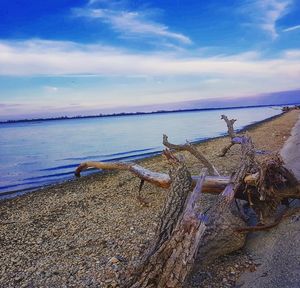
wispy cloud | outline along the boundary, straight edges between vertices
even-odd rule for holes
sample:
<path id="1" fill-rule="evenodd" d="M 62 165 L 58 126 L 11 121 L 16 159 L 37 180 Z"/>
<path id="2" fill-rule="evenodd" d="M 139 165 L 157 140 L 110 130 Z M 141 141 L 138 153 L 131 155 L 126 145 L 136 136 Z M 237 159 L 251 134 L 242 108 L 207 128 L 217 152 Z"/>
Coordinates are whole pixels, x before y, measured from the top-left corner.
<path id="1" fill-rule="evenodd" d="M 84 17 L 100 21 L 110 26 L 114 31 L 118 33 L 123 37 L 136 37 L 151 38 L 156 37 L 178 42 L 184 44 L 191 44 L 192 42 L 190 38 L 180 33 L 175 32 L 171 31 L 169 27 L 163 24 L 154 21 L 150 19 L 147 11 L 130 11 L 122 9 L 96 8 L 85 7 L 81 8 L 73 9 L 73 15 L 80 17 Z"/>
<path id="2" fill-rule="evenodd" d="M 279 35 L 278 30 L 276 26 L 278 21 L 288 13 L 291 6 L 294 0 L 255 0 L 247 2 L 247 4 L 243 5 L 241 11 L 250 18 L 251 24 L 258 27 L 268 33 L 272 38 L 272 39 L 276 39 Z"/>
<path id="3" fill-rule="evenodd" d="M 53 93 L 57 92 L 59 90 L 58 87 L 52 86 L 44 86 L 43 89 L 44 87 L 45 91 Z"/>
<path id="4" fill-rule="evenodd" d="M 65 114 L 71 99 L 77 108 L 71 107 L 72 112 L 96 109 L 114 109 L 119 106 L 138 105 L 143 105 L 210 98 L 215 97 L 234 97 L 274 91 L 290 90 L 299 88 L 300 62 L 300 49 L 283 51 L 274 58 L 264 58 L 259 52 L 251 51 L 239 54 L 208 56 L 201 56 L 160 53 L 156 52 L 134 53 L 112 47 L 108 47 L 57 41 L 29 40 L 22 42 L 11 41 L 5 42 L 0 42 L 0 76 L 18 76 L 17 78 L 38 76 L 35 79 L 42 79 L 41 86 L 23 89 L 21 96 L 16 95 L 11 98 L 18 103 L 25 100 L 26 107 L 4 107 L 7 112 L 5 117 L 2 110 L 2 117 L 11 118 L 11 114 L 21 116 L 20 111 L 29 114 L 35 109 L 36 113 L 46 111 L 50 116 L 50 110 Z M 11 92 L 7 90 L 8 94 L 1 98 L 2 102 L 8 104 L 12 102 L 10 98 Z M 76 83 L 90 83 L 82 86 L 73 85 L 71 80 L 61 77 L 73 77 Z M 100 82 L 98 76 L 104 76 Z M 91 77 L 86 79 L 76 77 Z M 50 107 L 43 108 L 44 104 Z"/>
<path id="5" fill-rule="evenodd" d="M 292 26 L 287 28 L 283 30 L 283 32 L 287 32 L 291 31 L 298 30 L 300 29 L 300 25 L 294 25 L 296 26 Z"/>
<path id="6" fill-rule="evenodd" d="M 147 76 L 158 76 L 211 75 L 216 76 L 221 75 L 225 77 L 236 77 L 243 76 L 248 78 L 263 77 L 288 77 L 295 78 L 300 72 L 300 63 L 299 50 L 286 51 L 279 56 L 273 59 L 263 59 L 258 52 L 251 52 L 233 55 L 221 55 L 213 57 L 207 57 L 183 56 L 180 54 L 154 53 L 132 53 L 110 47 L 106 47 L 98 45 L 86 45 L 69 42 L 34 40 L 22 42 L 0 42 L 0 75 L 85 75 L 128 76 L 132 75 Z M 140 63 L 134 66 L 133 63 Z"/>

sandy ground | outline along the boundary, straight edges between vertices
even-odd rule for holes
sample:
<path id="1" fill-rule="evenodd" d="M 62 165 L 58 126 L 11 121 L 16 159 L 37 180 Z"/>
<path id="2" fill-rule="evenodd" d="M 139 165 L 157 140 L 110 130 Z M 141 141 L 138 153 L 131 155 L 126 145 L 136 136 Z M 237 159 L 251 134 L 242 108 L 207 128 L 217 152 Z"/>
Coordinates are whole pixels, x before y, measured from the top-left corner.
<path id="1" fill-rule="evenodd" d="M 154 231 L 165 196 L 167 191 L 148 184 L 143 188 L 143 194 L 150 202 L 149 207 L 142 207 L 136 199 L 139 180 L 126 171 L 92 175 L 43 189 L 30 194 L 0 203 L 0 287 L 114 287 L 114 278 L 143 252 L 154 235 Z M 245 251 L 240 251 L 231 255 L 225 256 L 195 272 L 190 287 L 233 287 L 242 271 L 256 269 L 252 255 Z M 252 128 L 248 131 L 258 149 L 279 151 L 288 137 L 298 117 L 298 111 L 292 111 L 275 119 Z M 220 158 L 216 155 L 229 141 L 226 137 L 213 140 L 197 145 L 217 168 L 221 174 L 228 175 L 237 167 L 239 160 L 239 147 L 234 147 L 225 158 Z M 168 171 L 168 166 L 161 156 L 140 161 L 141 165 L 156 171 Z M 198 174 L 202 166 L 189 154 L 183 153 L 192 173 Z M 168 139 L 172 142 L 172 134 Z"/>
<path id="2" fill-rule="evenodd" d="M 272 288 L 279 288 L 283 287 L 290 288 L 296 288 L 300 287 L 300 279 L 299 275 L 300 267 L 300 213 L 285 219 L 276 227 L 269 232 L 253 233 L 249 235 L 245 251 L 252 254 L 255 260 L 255 264 L 257 268 L 254 273 L 244 273 L 237 282 L 243 288 L 259 287 Z M 292 171 L 300 182 L 300 118 L 294 127 L 290 136 L 284 145 L 280 153 L 287 167 Z M 290 206 L 299 207 L 300 201 L 296 199 Z"/>

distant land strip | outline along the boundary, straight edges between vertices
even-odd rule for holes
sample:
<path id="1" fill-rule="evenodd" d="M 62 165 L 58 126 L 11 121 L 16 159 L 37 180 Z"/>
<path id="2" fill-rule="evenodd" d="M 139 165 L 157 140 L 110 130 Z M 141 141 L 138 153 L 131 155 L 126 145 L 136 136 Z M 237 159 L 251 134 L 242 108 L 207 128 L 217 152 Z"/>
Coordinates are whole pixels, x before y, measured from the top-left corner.
<path id="1" fill-rule="evenodd" d="M 205 108 L 184 109 L 168 110 L 160 110 L 148 112 L 126 112 L 106 114 L 90 115 L 67 116 L 54 117 L 44 118 L 22 119 L 16 120 L 12 120 L 0 121 L 0 124 L 18 123 L 23 122 L 31 122 L 46 121 L 63 120 L 82 119 L 95 118 L 108 117 L 127 116 L 146 115 L 157 114 L 161 114 L 187 112 L 205 111 L 216 110 L 223 110 L 248 108 L 263 107 L 268 107 L 289 105 L 297 105 L 300 103 L 291 103 L 287 104 L 283 103 L 284 104 L 273 104 L 257 105 L 239 106 L 227 107 Z"/>

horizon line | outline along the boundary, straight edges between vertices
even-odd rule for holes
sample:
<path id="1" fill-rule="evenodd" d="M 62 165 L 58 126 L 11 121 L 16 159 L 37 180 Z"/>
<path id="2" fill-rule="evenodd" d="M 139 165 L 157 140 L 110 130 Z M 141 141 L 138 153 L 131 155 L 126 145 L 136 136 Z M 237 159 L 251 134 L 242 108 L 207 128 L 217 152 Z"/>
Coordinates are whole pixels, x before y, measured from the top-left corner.
<path id="1" fill-rule="evenodd" d="M 294 103 L 269 104 L 251 105 L 239 106 L 219 107 L 199 108 L 185 109 L 163 110 L 158 110 L 147 112 L 138 111 L 134 112 L 123 112 L 104 114 L 100 113 L 100 114 L 89 115 L 65 116 L 50 117 L 44 118 L 19 119 L 13 120 L 15 119 L 0 121 L 0 124 L 20 123 L 25 122 L 47 121 L 66 120 L 80 119 L 97 118 L 113 117 L 132 116 L 140 115 L 163 114 L 171 113 L 190 112 L 202 111 L 217 110 L 240 109 L 246 108 L 265 107 L 279 106 L 280 107 L 286 105 L 290 106 L 291 105 L 300 105 L 299 101 Z"/>

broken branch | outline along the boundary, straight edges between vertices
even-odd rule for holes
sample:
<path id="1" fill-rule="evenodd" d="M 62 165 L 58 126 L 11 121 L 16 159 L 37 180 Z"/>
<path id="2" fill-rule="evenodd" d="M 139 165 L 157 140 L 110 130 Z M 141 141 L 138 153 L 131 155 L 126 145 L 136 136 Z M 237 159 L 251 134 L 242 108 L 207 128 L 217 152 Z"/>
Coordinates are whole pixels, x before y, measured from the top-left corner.
<path id="1" fill-rule="evenodd" d="M 138 177 L 142 180 L 146 181 L 154 185 L 165 189 L 170 187 L 171 183 L 171 179 L 169 175 L 165 173 L 159 173 L 145 168 L 139 165 L 134 163 L 116 162 L 85 162 L 80 164 L 75 171 L 75 175 L 80 178 L 80 173 L 85 170 L 91 169 L 110 170 L 124 170 L 129 171 Z M 215 194 L 219 194 L 223 191 L 230 181 L 230 177 L 226 176 L 206 176 L 203 185 L 203 193 Z M 281 192 L 284 198 L 300 198 L 300 184 L 291 188 L 287 188 Z M 247 174 L 244 180 L 246 185 L 252 186 L 256 186 L 258 179 L 258 173 L 252 174 Z M 237 192 L 238 193 L 234 196 L 238 199 L 247 200 L 247 196 L 243 193 Z M 195 186 L 200 176 L 192 176 L 192 186 Z"/>
<path id="2" fill-rule="evenodd" d="M 225 115 L 221 115 L 221 119 L 225 121 L 227 126 L 228 131 L 228 135 L 231 139 L 231 143 L 223 148 L 219 156 L 222 157 L 224 157 L 226 154 L 230 149 L 230 148 L 236 144 L 238 143 L 234 140 L 236 136 L 233 125 L 236 121 L 236 119 L 227 119 L 229 118 Z"/>
<path id="3" fill-rule="evenodd" d="M 211 162 L 195 147 L 190 143 L 188 141 L 186 144 L 180 145 L 173 144 L 168 141 L 168 136 L 164 134 L 163 137 L 163 145 L 172 150 L 179 151 L 187 151 L 189 152 L 201 162 L 204 166 L 208 168 L 208 172 L 210 175 L 214 175 L 218 176 L 220 175 L 217 170 Z"/>

